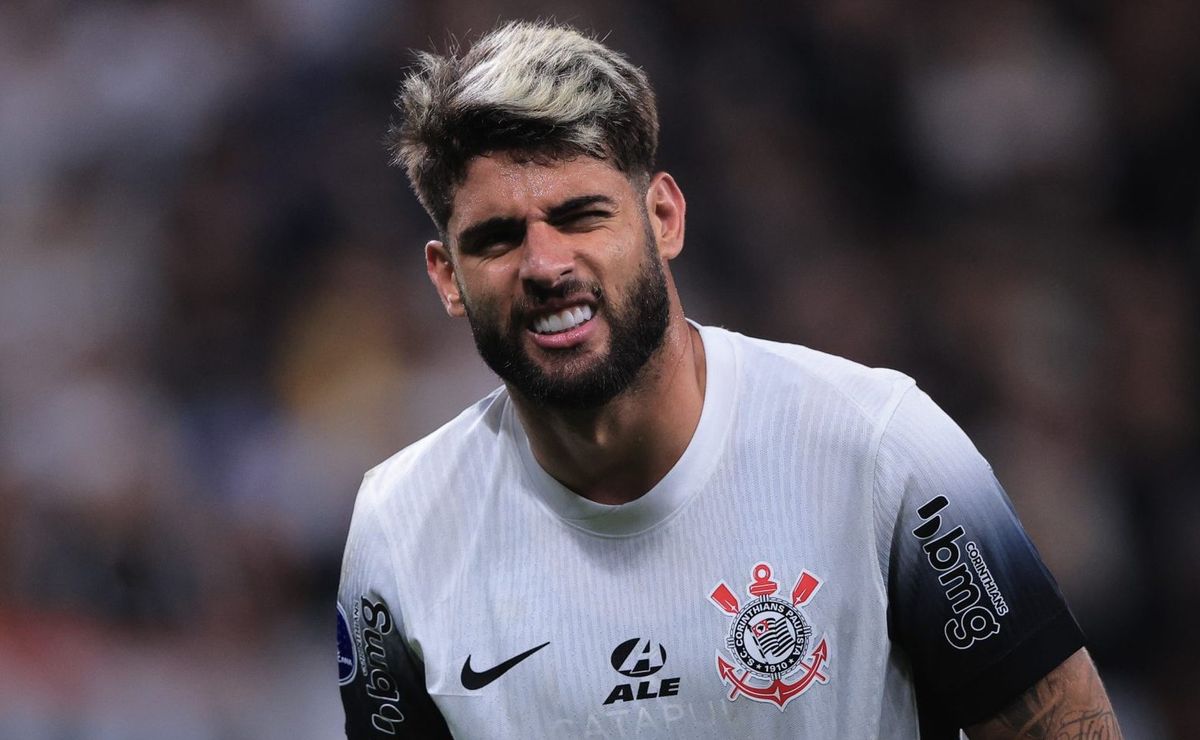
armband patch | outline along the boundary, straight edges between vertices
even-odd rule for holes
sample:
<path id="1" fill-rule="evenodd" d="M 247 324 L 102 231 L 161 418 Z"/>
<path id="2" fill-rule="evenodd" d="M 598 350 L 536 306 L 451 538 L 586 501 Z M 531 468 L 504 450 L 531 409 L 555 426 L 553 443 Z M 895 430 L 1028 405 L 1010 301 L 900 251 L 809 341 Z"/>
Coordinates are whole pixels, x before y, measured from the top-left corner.
<path id="1" fill-rule="evenodd" d="M 357 672 L 357 656 L 354 641 L 351 636 L 348 620 L 345 611 L 339 601 L 337 605 L 337 660 L 339 685 L 344 686 L 352 682 Z"/>

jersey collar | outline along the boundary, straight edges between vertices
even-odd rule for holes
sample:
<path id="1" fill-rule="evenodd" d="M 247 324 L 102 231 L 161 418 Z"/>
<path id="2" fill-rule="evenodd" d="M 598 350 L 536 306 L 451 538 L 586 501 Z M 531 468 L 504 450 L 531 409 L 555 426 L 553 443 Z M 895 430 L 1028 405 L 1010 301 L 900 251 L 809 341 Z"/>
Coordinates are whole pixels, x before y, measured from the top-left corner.
<path id="1" fill-rule="evenodd" d="M 664 477 L 644 495 L 626 504 L 610 505 L 595 503 L 572 492 L 547 473 L 536 460 L 512 402 L 508 401 L 504 410 L 504 427 L 509 438 L 518 450 L 531 489 L 540 502 L 550 513 L 571 526 L 601 536 L 619 537 L 635 535 L 653 528 L 673 516 L 707 483 L 718 463 L 732 416 L 736 393 L 736 359 L 726 331 L 692 324 L 700 330 L 706 362 L 706 387 L 701 416 L 693 436 L 684 452 Z"/>

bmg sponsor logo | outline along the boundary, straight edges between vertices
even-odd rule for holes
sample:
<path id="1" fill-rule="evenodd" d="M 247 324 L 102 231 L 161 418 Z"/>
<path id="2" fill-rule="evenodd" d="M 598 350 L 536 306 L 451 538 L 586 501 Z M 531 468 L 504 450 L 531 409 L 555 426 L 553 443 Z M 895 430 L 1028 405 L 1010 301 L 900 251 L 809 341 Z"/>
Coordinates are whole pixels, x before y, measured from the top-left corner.
<path id="1" fill-rule="evenodd" d="M 360 653 L 363 657 L 363 677 L 367 694 L 375 703 L 370 723 L 380 732 L 391 735 L 397 734 L 400 724 L 406 720 L 399 708 L 400 698 L 398 682 L 389 669 L 384 637 L 393 633 L 394 620 L 386 604 L 362 597 L 355 615 L 356 626 L 360 627 L 359 637 L 361 641 Z"/>
<path id="2" fill-rule="evenodd" d="M 967 533 L 961 524 L 939 535 L 942 529 L 942 518 L 939 513 L 949 505 L 948 498 L 939 495 L 923 505 L 916 511 L 923 521 L 911 533 L 922 542 L 923 550 L 930 565 L 939 573 L 938 579 L 955 615 L 945 623 L 944 633 L 949 644 L 958 649 L 967 649 L 977 641 L 989 638 L 1000 631 L 999 617 L 1008 613 L 1008 607 L 985 561 L 978 545 L 973 541 L 966 541 L 965 547 L 968 557 L 963 559 L 963 549 L 958 542 Z M 989 598 L 986 602 L 981 598 L 985 592 Z"/>

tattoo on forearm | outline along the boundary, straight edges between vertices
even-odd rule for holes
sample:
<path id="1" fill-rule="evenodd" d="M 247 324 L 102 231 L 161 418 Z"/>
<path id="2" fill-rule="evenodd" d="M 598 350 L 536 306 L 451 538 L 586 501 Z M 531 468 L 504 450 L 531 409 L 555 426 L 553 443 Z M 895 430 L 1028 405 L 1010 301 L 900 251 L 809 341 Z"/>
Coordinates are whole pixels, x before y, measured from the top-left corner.
<path id="1" fill-rule="evenodd" d="M 1072 672 L 1064 665 L 1049 674 L 994 718 L 994 727 L 1005 730 L 1005 735 L 1032 740 L 1119 740 L 1122 736 L 1113 712 L 1097 676 L 1090 668 L 1090 660 L 1079 653 L 1072 660 L 1088 661 L 1086 671 Z M 1089 706 L 1084 709 L 1078 701 L 1082 697 L 1088 697 Z M 1087 684 L 1083 687 L 1077 685 L 1081 680 Z"/>
<path id="2" fill-rule="evenodd" d="M 1088 710 L 1063 713 L 1055 706 L 1042 703 L 1031 691 L 999 717 L 1004 726 L 1013 731 L 1015 737 L 1033 740 L 1118 740 L 1121 736 L 1113 712 L 1107 707 L 1100 707 Z"/>
<path id="3" fill-rule="evenodd" d="M 1094 710 L 1074 713 L 1064 717 L 1060 728 L 1053 737 L 1057 740 L 1118 740 L 1121 736 L 1113 712 L 1106 707 Z"/>
<path id="4" fill-rule="evenodd" d="M 1052 716 L 1062 692 L 1060 683 L 1049 675 L 1046 680 L 1041 681 L 1020 697 L 997 717 L 1005 728 L 1013 731 L 1015 737 L 1043 740 L 1050 737 Z"/>

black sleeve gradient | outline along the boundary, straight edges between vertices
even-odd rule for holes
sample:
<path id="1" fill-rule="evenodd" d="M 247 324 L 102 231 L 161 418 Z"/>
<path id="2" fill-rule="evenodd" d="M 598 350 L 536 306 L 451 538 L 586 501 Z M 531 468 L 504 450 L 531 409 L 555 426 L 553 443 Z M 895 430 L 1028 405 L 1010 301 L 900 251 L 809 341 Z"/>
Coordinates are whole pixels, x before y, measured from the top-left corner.
<path id="1" fill-rule="evenodd" d="M 345 729 L 348 740 L 378 740 L 382 738 L 411 738 L 434 739 L 451 737 L 446 722 L 425 689 L 424 665 L 409 649 L 391 609 L 377 593 L 373 592 L 360 596 L 357 602 L 345 608 L 339 602 L 339 619 L 349 624 L 344 627 L 339 623 L 339 667 L 347 666 L 341 674 L 341 696 L 346 718 Z M 348 658 L 342 657 L 347 633 L 350 641 Z"/>
<path id="2" fill-rule="evenodd" d="M 893 638 L 908 653 L 917 680 L 920 712 L 962 727 L 990 718 L 1083 646 L 1083 636 L 1055 581 L 1021 525 L 1000 483 L 966 436 L 924 394 L 914 390 L 893 419 L 892 438 L 881 444 L 881 456 L 888 471 L 881 477 L 899 503 L 892 539 L 888 577 L 890 630 Z"/>

